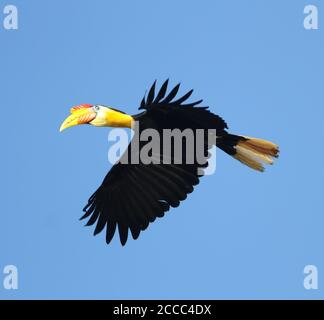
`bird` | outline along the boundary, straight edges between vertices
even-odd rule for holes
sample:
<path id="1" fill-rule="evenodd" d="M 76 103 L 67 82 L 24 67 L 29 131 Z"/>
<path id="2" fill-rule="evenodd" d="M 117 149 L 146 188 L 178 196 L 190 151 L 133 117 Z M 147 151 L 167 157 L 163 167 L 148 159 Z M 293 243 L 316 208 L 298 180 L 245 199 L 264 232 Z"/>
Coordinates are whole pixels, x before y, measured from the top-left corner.
<path id="1" fill-rule="evenodd" d="M 196 187 L 203 176 L 211 155 L 210 150 L 214 145 L 244 165 L 263 173 L 265 164 L 273 164 L 273 160 L 279 156 L 279 145 L 263 139 L 229 133 L 227 123 L 219 116 L 210 111 L 209 107 L 201 105 L 203 100 L 189 102 L 193 89 L 183 95 L 178 95 L 180 83 L 169 90 L 169 78 L 157 89 L 157 81 L 154 82 L 141 101 L 138 114 L 130 115 L 111 107 L 99 104 L 80 104 L 70 108 L 70 115 L 65 119 L 60 128 L 60 132 L 72 126 L 87 124 L 98 127 L 130 128 L 138 135 L 149 129 L 153 129 L 161 135 L 167 130 L 203 130 L 205 139 L 210 135 L 210 131 L 215 132 L 211 144 L 207 138 L 202 142 L 195 135 L 191 143 L 196 149 L 200 146 L 203 150 L 203 159 L 188 161 L 193 152 L 187 152 L 189 148 L 183 140 L 178 147 L 182 152 L 179 158 L 174 157 L 175 151 L 168 152 L 167 157 L 165 150 L 151 151 L 146 153 L 156 160 L 148 163 L 140 158 L 137 162 L 131 161 L 134 155 L 139 156 L 148 145 L 148 141 L 139 141 L 136 148 L 132 147 L 133 139 L 118 161 L 111 168 L 96 191 L 92 194 L 83 210 L 83 215 L 79 220 L 88 219 L 85 226 L 91 226 L 95 225 L 93 234 L 97 235 L 105 229 L 105 240 L 109 245 L 118 229 L 120 244 L 124 246 L 131 234 L 134 240 L 157 218 L 161 218 L 172 208 L 178 207 Z M 158 144 L 162 146 L 165 139 L 161 138 Z"/>

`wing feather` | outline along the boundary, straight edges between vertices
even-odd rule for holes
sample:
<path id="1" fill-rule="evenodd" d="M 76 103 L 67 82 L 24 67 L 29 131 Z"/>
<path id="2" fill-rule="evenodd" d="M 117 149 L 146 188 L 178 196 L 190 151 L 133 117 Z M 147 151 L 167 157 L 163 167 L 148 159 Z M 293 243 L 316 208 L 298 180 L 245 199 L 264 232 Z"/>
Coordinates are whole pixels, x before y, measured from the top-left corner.
<path id="1" fill-rule="evenodd" d="M 118 228 L 119 237 L 122 245 L 126 244 L 129 231 L 134 239 L 137 239 L 142 231 L 158 217 L 163 217 L 170 208 L 179 206 L 180 202 L 186 199 L 188 194 L 192 192 L 199 181 L 198 169 L 207 166 L 207 156 L 205 163 L 201 164 L 195 162 L 191 164 L 182 163 L 160 164 L 124 164 L 119 161 L 111 169 L 96 192 L 91 196 L 83 210 L 84 214 L 81 219 L 88 218 L 87 226 L 97 223 L 94 231 L 95 235 L 102 232 L 106 226 L 106 240 L 107 244 L 111 242 Z M 177 85 L 167 94 L 169 80 L 166 80 L 158 91 L 155 97 L 156 81 L 152 85 L 147 96 L 142 99 L 140 109 L 147 110 L 139 115 L 140 131 L 147 128 L 172 129 L 176 128 L 183 130 L 187 128 L 196 129 L 205 129 L 214 128 L 218 130 L 224 130 L 228 127 L 223 119 L 209 111 L 207 107 L 196 106 L 203 100 L 185 104 L 192 94 L 193 89 L 174 101 L 181 85 Z M 124 154 L 130 154 L 133 149 L 129 146 Z M 157 154 L 158 158 L 162 159 L 164 154 Z M 205 144 L 205 151 L 208 151 L 209 145 Z M 184 155 L 181 160 L 186 160 Z"/>

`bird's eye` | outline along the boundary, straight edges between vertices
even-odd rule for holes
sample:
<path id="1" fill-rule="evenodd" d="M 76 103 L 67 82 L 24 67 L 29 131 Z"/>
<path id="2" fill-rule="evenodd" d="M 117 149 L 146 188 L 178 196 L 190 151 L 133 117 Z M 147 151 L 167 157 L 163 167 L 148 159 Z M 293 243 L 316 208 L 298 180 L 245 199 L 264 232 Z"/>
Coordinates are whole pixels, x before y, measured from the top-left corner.
<path id="1" fill-rule="evenodd" d="M 92 108 L 96 111 L 99 111 L 100 110 L 100 106 L 97 105 Z"/>

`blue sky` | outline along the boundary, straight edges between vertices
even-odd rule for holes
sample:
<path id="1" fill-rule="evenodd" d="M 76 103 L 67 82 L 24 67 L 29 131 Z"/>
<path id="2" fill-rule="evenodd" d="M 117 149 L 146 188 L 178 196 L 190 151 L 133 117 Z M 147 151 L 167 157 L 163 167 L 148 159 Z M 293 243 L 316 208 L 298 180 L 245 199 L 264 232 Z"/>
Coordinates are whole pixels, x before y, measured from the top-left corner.
<path id="1" fill-rule="evenodd" d="M 19 289 L 9 291 L 0 286 L 0 298 L 10 299 L 37 298 L 109 298 L 205 298 L 214 299 L 323 298 L 323 223 L 323 137 L 324 98 L 323 94 L 324 48 L 321 14 L 324 7 L 321 1 L 177 1 L 59 1 L 13 0 L 19 11 L 19 30 L 6 31 L 0 26 L 1 146 L 1 164 L 0 285 L 4 265 L 15 264 L 19 272 Z M 135 241 L 130 241 L 122 248 L 117 237 L 109 247 L 105 244 L 104 235 L 92 237 L 92 230 L 78 221 L 83 206 L 111 166 L 107 161 L 107 128 L 77 127 L 60 134 L 58 128 L 71 106 L 81 103 L 99 103 L 109 105 L 134 114 L 145 91 L 156 78 L 161 82 L 169 77 L 173 84 L 181 82 L 183 91 L 194 88 L 194 98 L 202 98 L 212 111 L 224 117 L 232 132 L 265 138 L 277 142 L 281 149 L 281 158 L 263 174 L 248 169 L 221 152 L 217 152 L 217 169 L 215 175 L 203 178 L 201 183 L 182 205 L 154 223 Z M 303 29 L 304 6 L 310 3 L 317 5 L 319 10 L 319 30 Z M 319 290 L 305 290 L 303 286 L 303 268 L 310 264 L 317 266 L 319 274 Z M 0 0 L 0 12 L 8 2 Z"/>

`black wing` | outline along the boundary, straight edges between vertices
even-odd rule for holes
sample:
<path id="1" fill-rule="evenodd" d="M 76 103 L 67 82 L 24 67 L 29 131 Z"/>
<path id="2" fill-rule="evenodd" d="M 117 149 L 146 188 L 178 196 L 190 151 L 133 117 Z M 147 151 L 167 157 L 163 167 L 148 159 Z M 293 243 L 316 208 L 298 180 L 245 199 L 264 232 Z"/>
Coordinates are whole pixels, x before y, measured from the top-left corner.
<path id="1" fill-rule="evenodd" d="M 96 223 L 94 234 L 99 234 L 106 226 L 106 242 L 110 243 L 118 227 L 121 244 L 126 244 L 129 229 L 134 239 L 137 239 L 141 231 L 145 230 L 157 217 L 162 217 L 172 207 L 177 207 L 187 196 L 199 182 L 199 177 L 203 174 L 198 170 L 207 167 L 208 147 L 207 143 L 204 147 L 206 154 L 204 163 L 195 161 L 191 164 L 187 164 L 184 151 L 181 164 L 152 164 L 143 164 L 140 160 L 139 164 L 125 164 L 125 160 L 133 151 L 130 145 L 119 162 L 115 164 L 106 176 L 102 184 L 90 198 L 84 210 L 85 213 L 81 219 L 90 217 L 86 225 L 90 226 Z M 140 108 L 146 111 L 139 116 L 139 133 L 146 128 L 153 128 L 161 132 L 164 128 L 172 129 L 177 128 L 182 130 L 187 128 L 194 129 L 215 129 L 219 132 L 224 131 L 227 127 L 223 119 L 207 110 L 209 108 L 197 106 L 202 100 L 191 103 L 183 104 L 192 94 L 192 90 L 180 98 L 174 100 L 179 89 L 179 84 L 167 94 L 168 79 L 155 96 L 155 81 L 147 96 L 143 98 Z M 163 154 L 155 154 L 156 158 L 162 159 Z"/>

